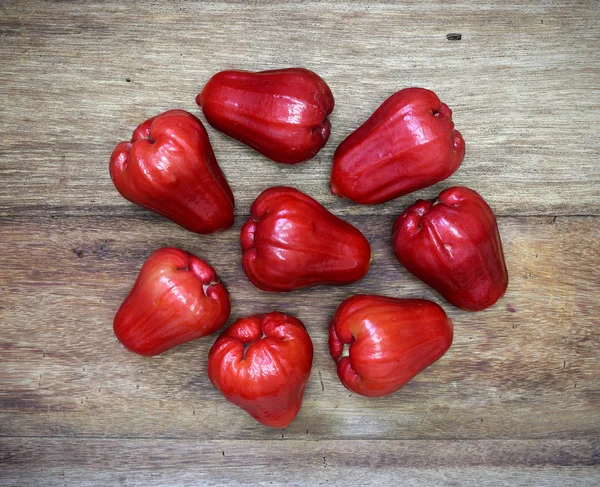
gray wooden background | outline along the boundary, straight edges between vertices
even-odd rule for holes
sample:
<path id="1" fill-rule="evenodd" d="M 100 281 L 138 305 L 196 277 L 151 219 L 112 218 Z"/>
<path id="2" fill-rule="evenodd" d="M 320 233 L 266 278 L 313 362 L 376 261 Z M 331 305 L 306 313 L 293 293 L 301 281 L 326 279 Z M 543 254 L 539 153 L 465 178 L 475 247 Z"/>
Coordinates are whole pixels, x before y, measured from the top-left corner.
<path id="1" fill-rule="evenodd" d="M 600 5 L 598 1 L 363 1 L 283 2 L 241 1 L 169 2 L 45 2 L 8 0 L 0 3 L 0 460 L 0 486 L 316 485 L 461 486 L 513 485 L 590 486 L 600 484 L 599 288 L 600 284 Z M 276 164 L 207 127 L 216 154 L 236 196 L 236 226 L 223 233 L 200 237 L 125 201 L 111 185 L 107 163 L 113 147 L 145 119 L 169 108 L 182 108 L 201 116 L 193 99 L 213 72 L 228 68 L 259 70 L 291 66 L 309 67 L 328 81 L 336 100 L 330 141 L 314 160 L 292 168 Z M 151 360 L 127 352 L 113 339 L 112 319 L 148 254 L 162 245 L 179 246 L 211 262 L 233 295 L 233 317 L 277 309 L 296 315 L 306 324 L 315 346 L 315 363 L 298 419 L 284 430 L 266 429 L 220 396 L 206 377 L 206 357 L 216 335 L 186 344 Z M 359 206 L 332 196 L 327 186 L 334 148 L 393 92 L 410 85 L 431 88 L 453 109 L 455 124 L 466 140 L 467 154 L 461 167 L 449 180 L 381 206 Z M 241 271 L 238 235 L 252 200 L 265 188 L 284 183 L 306 192 L 365 232 L 375 251 L 372 269 L 365 280 L 347 287 L 322 288 L 285 294 L 266 294 L 252 287 Z M 510 275 L 508 294 L 493 308 L 475 314 L 458 311 L 405 271 L 394 258 L 390 244 L 393 219 L 417 198 L 432 197 L 451 185 L 466 185 L 480 192 L 497 213 Z M 455 341 L 447 355 L 391 397 L 370 400 L 349 393 L 340 383 L 328 353 L 326 326 L 336 306 L 356 291 L 433 299 L 444 307 L 455 323 Z M 448 34 L 461 34 L 461 40 L 448 40 Z"/>

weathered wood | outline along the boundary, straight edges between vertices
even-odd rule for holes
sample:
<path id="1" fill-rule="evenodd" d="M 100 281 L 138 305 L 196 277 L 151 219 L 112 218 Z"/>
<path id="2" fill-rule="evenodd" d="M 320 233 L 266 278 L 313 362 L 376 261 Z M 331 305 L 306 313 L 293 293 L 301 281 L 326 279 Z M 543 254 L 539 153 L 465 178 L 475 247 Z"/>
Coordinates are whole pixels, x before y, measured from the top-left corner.
<path id="1" fill-rule="evenodd" d="M 445 2 L 440 0 L 312 2 L 222 0 L 159 2 L 48 2 L 0 0 L 0 451 L 0 486 L 307 485 L 507 485 L 590 486 L 599 484 L 600 390 L 598 325 L 600 274 L 600 140 L 597 135 L 600 109 L 600 4 L 597 0 Z M 236 195 L 238 219 L 233 230 L 210 236 L 196 236 L 122 199 L 113 187 L 106 168 L 112 148 L 146 118 L 169 108 L 183 108 L 201 116 L 193 98 L 212 73 L 225 68 L 260 69 L 304 65 L 326 78 L 336 98 L 331 140 L 313 161 L 292 167 L 275 164 L 208 127 L 211 142 Z M 179 246 L 211 261 L 233 295 L 233 317 L 279 308 L 304 320 L 315 344 L 315 360 L 302 411 L 286 430 L 269 430 L 223 399 L 206 378 L 206 356 L 216 335 L 188 343 L 151 360 L 130 354 L 114 341 L 112 319 L 149 252 L 166 245 Z M 358 206 L 331 196 L 327 185 L 334 148 L 390 94 L 408 85 L 432 88 L 454 110 L 454 121 L 467 142 L 467 157 L 458 172 L 447 181 L 379 207 Z M 299 187 L 362 229 L 376 252 L 369 276 L 352 286 L 314 289 L 286 294 L 266 294 L 255 289 L 241 272 L 238 231 L 254 197 L 273 183 Z M 392 219 L 413 201 L 459 183 L 480 191 L 498 215 L 511 281 L 506 297 L 490 310 L 471 314 L 455 309 L 404 270 L 395 260 L 390 247 Z M 356 291 L 429 298 L 441 303 L 455 322 L 455 341 L 448 354 L 393 396 L 374 400 L 351 395 L 340 383 L 327 350 L 326 325 L 339 302 Z"/>
<path id="2" fill-rule="evenodd" d="M 336 98 L 331 141 L 312 162 L 292 167 L 273 163 L 209 128 L 216 154 L 237 196 L 237 214 L 247 214 L 250 203 L 262 189 L 275 184 L 290 184 L 314 195 L 341 214 L 397 214 L 418 196 L 431 197 L 449 185 L 466 184 L 481 192 L 500 215 L 600 215 L 600 140 L 597 135 L 600 92 L 596 89 L 600 75 L 600 18 L 597 1 L 537 2 L 461 2 L 452 5 L 437 1 L 385 2 L 218 2 L 146 2 L 126 7 L 120 2 L 45 2 L 43 8 L 35 1 L 6 1 L 0 7 L 0 80 L 2 143 L 0 147 L 0 212 L 5 215 L 96 214 L 117 211 L 131 216 L 135 210 L 113 189 L 107 169 L 109 155 L 118 141 L 129 138 L 135 125 L 163 110 L 177 107 L 200 113 L 193 99 L 212 73 L 231 67 L 256 70 L 285 66 L 305 66 L 318 72 L 330 85 Z M 329 194 L 328 183 L 333 149 L 392 93 L 408 85 L 433 88 L 454 111 L 455 122 L 467 142 L 467 155 L 461 169 L 446 182 L 374 209 L 345 202 Z M 448 41 L 447 33 L 461 33 L 461 41 Z"/>
<path id="3" fill-rule="evenodd" d="M 234 486 L 375 485 L 384 487 L 400 485 L 420 487 L 454 485 L 469 486 L 494 485 L 528 486 L 537 485 L 562 487 L 575 486 L 596 486 L 600 480 L 599 462 L 600 446 L 597 441 L 344 441 L 253 441 L 110 440 L 27 438 L 0 439 L 0 485 L 13 487 L 37 485 L 52 486 L 76 485 L 81 486 L 144 486 L 173 485 Z"/>
<path id="4" fill-rule="evenodd" d="M 252 287 L 240 267 L 239 232 L 241 218 L 230 231 L 203 237 L 191 234 L 164 219 L 149 215 L 146 219 L 127 218 L 4 219 L 2 223 L 0 249 L 5 271 L 0 274 L 3 331 L 0 342 L 3 365 L 0 372 L 0 435 L 24 435 L 254 439 L 286 437 L 320 439 L 349 438 L 421 439 L 486 438 L 595 438 L 599 436 L 597 293 L 600 282 L 599 218 L 500 218 L 500 225 L 511 280 L 507 294 L 496 306 L 478 314 L 458 311 L 409 274 L 395 261 L 390 244 L 391 217 L 355 216 L 348 220 L 359 227 L 373 244 L 374 258 L 370 274 L 362 281 L 346 287 L 325 287 L 283 294 L 267 294 Z M 179 246 L 210 261 L 226 284 L 233 299 L 232 318 L 278 308 L 299 317 L 306 325 L 315 345 L 315 361 L 303 408 L 295 422 L 283 431 L 267 429 L 222 398 L 206 376 L 206 358 L 215 336 L 197 340 L 149 360 L 125 351 L 114 339 L 111 320 L 150 251 L 165 245 Z M 339 302 L 356 291 L 433 299 L 444 307 L 455 322 L 455 341 L 447 355 L 394 395 L 379 399 L 362 398 L 347 392 L 338 380 L 327 347 L 327 324 Z"/>

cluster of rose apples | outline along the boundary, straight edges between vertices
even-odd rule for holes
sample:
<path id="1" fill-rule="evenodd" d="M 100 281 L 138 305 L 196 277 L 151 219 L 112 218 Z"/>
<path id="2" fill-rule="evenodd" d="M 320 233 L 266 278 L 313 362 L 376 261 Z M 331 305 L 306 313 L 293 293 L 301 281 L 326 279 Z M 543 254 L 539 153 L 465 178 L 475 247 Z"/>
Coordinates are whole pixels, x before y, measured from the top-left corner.
<path id="1" fill-rule="evenodd" d="M 463 160 L 465 147 L 460 133 L 454 130 L 450 109 L 431 91 L 411 87 L 395 93 L 380 106 L 368 120 L 345 139 L 335 152 L 331 177 L 331 192 L 361 204 L 378 204 L 431 185 L 450 176 Z M 198 118 L 184 110 L 170 110 L 144 122 L 134 131 L 131 141 L 118 144 L 110 159 L 110 173 L 117 190 L 127 199 L 167 217 L 190 231 L 204 234 L 230 228 L 234 221 L 234 196 L 215 158 L 206 130 Z M 333 215 L 310 196 L 290 187 L 271 187 L 258 196 L 240 233 L 244 272 L 256 287 L 268 292 L 284 292 L 324 284 L 347 284 L 367 275 L 372 255 L 369 242 L 358 229 Z M 481 196 L 468 188 L 456 187 L 444 190 L 435 201 L 419 200 L 397 218 L 392 232 L 395 255 L 409 271 L 442 294 L 453 306 L 476 312 L 492 305 L 506 292 L 508 277 L 495 216 Z M 264 72 L 226 71 L 213 75 L 196 99 L 210 125 L 277 162 L 293 165 L 311 158 L 326 144 L 330 131 L 329 115 L 335 104 L 330 88 L 317 74 L 305 69 L 284 69 Z M 453 335 L 452 323 L 441 307 L 428 300 L 355 295 L 342 302 L 329 325 L 329 347 L 342 383 L 352 392 L 374 397 L 393 393 L 449 350 Z M 302 322 L 278 311 L 238 319 L 216 341 L 209 353 L 208 376 L 226 398 L 267 426 L 285 427 L 297 416 L 312 364 L 313 344 Z M 230 316 L 229 293 L 208 262 L 175 247 L 156 250 L 144 264 L 132 290 L 115 316 L 114 329 L 119 342 L 132 351 L 145 356 L 157 355 L 177 345 L 213 333 L 224 325 Z"/>

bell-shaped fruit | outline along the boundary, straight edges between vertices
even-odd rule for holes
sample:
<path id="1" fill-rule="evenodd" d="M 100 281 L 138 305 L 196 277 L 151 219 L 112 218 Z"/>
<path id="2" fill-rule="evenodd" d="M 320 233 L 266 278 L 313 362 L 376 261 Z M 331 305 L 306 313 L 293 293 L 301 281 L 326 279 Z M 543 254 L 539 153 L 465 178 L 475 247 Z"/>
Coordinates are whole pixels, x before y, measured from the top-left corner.
<path id="1" fill-rule="evenodd" d="M 436 290 L 448 301 L 459 308 L 470 311 L 479 311 L 491 306 L 505 293 L 508 285 L 508 275 L 498 228 L 494 214 L 482 197 L 473 190 L 463 187 L 455 187 L 443 191 L 435 201 L 419 200 L 398 217 L 393 228 L 393 247 L 397 258 L 411 273 Z"/>
<path id="2" fill-rule="evenodd" d="M 316 201 L 298 190 L 287 187 L 273 187 L 264 191 L 253 203 L 250 217 L 241 229 L 242 262 L 244 271 L 254 285 L 265 291 L 287 291 L 324 284 L 345 284 L 358 280 L 366 275 L 370 266 L 371 250 L 369 243 L 359 230 L 335 216 Z"/>
<path id="3" fill-rule="evenodd" d="M 302 402 L 304 391 L 311 371 L 313 356 L 313 344 L 301 320 L 276 312 L 239 319 L 218 338 L 209 353 L 208 374 L 211 381 L 227 400 L 240 407 L 262 424 L 273 427 L 283 428 L 290 424 L 299 412 Z"/>
<path id="4" fill-rule="evenodd" d="M 379 204 L 429 186 L 447 178 L 456 171 L 463 159 L 465 151 L 464 141 L 460 133 L 454 129 L 451 110 L 431 91 L 420 88 L 408 88 L 395 93 L 382 104 L 367 121 L 344 140 L 335 152 L 330 184 L 332 193 L 362 204 Z"/>
<path id="5" fill-rule="evenodd" d="M 369 295 L 356 295 L 341 302 L 329 327 L 329 344 L 331 356 L 337 363 L 338 376 L 346 388 L 363 396 L 376 397 L 392 394 L 402 387 L 421 371 L 435 362 L 448 350 L 452 342 L 453 332 L 452 322 L 440 306 L 430 301 L 418 299 L 397 299 L 388 297 Z"/>
<path id="6" fill-rule="evenodd" d="M 289 68 L 261 72 L 235 71 L 223 71 L 212 76 L 196 99 L 209 123 L 218 130 L 252 148 L 272 160 L 280 163 L 295 164 L 311 158 L 324 146 L 330 136 L 330 122 L 327 117 L 333 111 L 334 99 L 331 91 L 323 79 L 313 72 L 303 68 Z"/>
<path id="7" fill-rule="evenodd" d="M 205 234 L 229 228 L 234 223 L 234 198 L 226 179 L 217 162 L 204 127 L 198 118 L 184 110 L 171 110 L 149 119 L 137 127 L 130 142 L 120 142 L 112 153 L 109 167 L 112 180 L 119 193 L 130 201 L 165 216 L 190 231 Z"/>
<path id="8" fill-rule="evenodd" d="M 163 248 L 153 252 L 144 264 L 132 290 L 120 307 L 114 319 L 114 331 L 117 338 L 126 348 L 140 355 L 151 356 L 159 354 L 175 346 L 215 332 L 224 325 L 230 315 L 230 303 L 228 291 L 218 278 L 211 266 L 192 254 L 176 248 Z"/>

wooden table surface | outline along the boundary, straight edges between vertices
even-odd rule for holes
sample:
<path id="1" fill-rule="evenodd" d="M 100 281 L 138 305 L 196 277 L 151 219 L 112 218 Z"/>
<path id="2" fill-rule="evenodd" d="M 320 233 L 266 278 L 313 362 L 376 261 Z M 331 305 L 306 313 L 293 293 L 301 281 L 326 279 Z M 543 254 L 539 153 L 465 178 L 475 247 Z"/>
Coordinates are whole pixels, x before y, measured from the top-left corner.
<path id="1" fill-rule="evenodd" d="M 0 6 L 0 486 L 316 485 L 465 486 L 510 485 L 600 485 L 600 293 L 600 5 L 598 1 L 517 1 L 247 2 L 232 0 L 197 2 L 45 2 L 6 0 Z M 125 201 L 114 189 L 107 170 L 110 153 L 143 120 L 169 108 L 184 108 L 202 117 L 193 99 L 211 74 L 226 68 L 257 70 L 290 66 L 312 68 L 328 82 L 336 98 L 330 142 L 312 161 L 293 167 L 275 164 L 207 126 L 218 159 L 235 193 L 237 218 L 233 229 L 207 237 L 191 234 L 171 222 Z M 217 335 L 191 342 L 150 360 L 125 351 L 113 338 L 112 319 L 147 256 L 158 247 L 179 246 L 210 261 L 232 293 L 232 318 L 277 309 L 296 315 L 305 323 L 314 342 L 315 359 L 303 406 L 295 422 L 283 430 L 265 428 L 222 397 L 206 378 L 207 353 Z M 467 154 L 461 168 L 447 181 L 381 206 L 359 206 L 330 195 L 328 185 L 333 149 L 393 92 L 410 85 L 431 88 L 453 109 L 455 124 L 466 140 Z M 362 230 L 375 248 L 372 270 L 363 281 L 346 287 L 326 287 L 286 294 L 263 294 L 248 282 L 241 269 L 238 235 L 252 200 L 264 189 L 275 184 L 295 185 Z M 459 312 L 400 266 L 392 254 L 390 233 L 394 218 L 418 197 L 432 197 L 451 185 L 466 185 L 482 193 L 498 216 L 510 277 L 509 290 L 494 307 L 479 313 Z M 326 328 L 333 311 L 344 298 L 358 292 L 431 299 L 441 304 L 456 324 L 451 351 L 397 393 L 379 400 L 352 395 L 340 384 L 327 348 Z"/>

